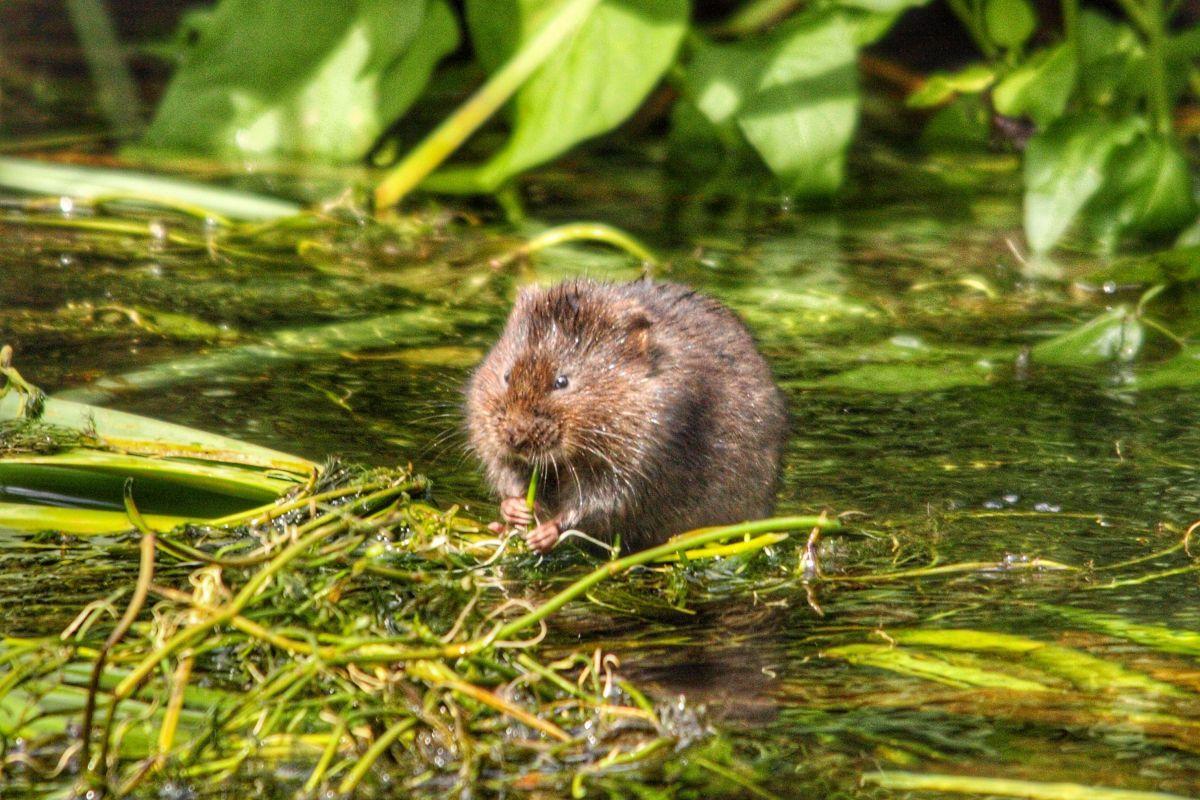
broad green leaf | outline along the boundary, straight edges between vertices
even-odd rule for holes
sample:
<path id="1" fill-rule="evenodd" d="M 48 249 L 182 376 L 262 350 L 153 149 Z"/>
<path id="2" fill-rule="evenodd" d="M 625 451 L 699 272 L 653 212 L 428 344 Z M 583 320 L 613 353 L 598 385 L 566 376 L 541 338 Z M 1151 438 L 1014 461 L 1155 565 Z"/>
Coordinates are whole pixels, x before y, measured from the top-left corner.
<path id="1" fill-rule="evenodd" d="M 276 470 L 306 477 L 315 465 L 307 460 L 274 450 L 175 424 L 114 410 L 51 397 L 46 400 L 40 422 L 72 429 L 91 431 L 119 450 L 147 455 L 178 457 L 240 464 L 262 470 Z M 0 421 L 15 419 L 20 401 L 15 392 L 0 398 Z"/>
<path id="2" fill-rule="evenodd" d="M 828 195 L 838 189 L 843 181 L 845 152 L 858 120 L 857 54 L 850 29 L 839 15 L 809 17 L 787 32 L 778 49 L 769 57 L 755 87 L 738 114 L 738 124 L 749 141 L 791 193 L 804 196 Z"/>
<path id="3" fill-rule="evenodd" d="M 1119 305 L 1082 325 L 1032 347 L 1031 358 L 1038 363 L 1059 366 L 1083 366 L 1118 361 L 1132 361 L 1141 349 L 1145 336 L 1144 327 L 1135 314 L 1128 306 Z"/>
<path id="4" fill-rule="evenodd" d="M 1133 73 L 1145 56 L 1138 36 L 1130 26 L 1114 22 L 1101 13 L 1088 9 L 1081 12 L 1079 22 L 1080 61 L 1082 72 L 1078 85 L 1079 90 L 1090 102 L 1098 106 L 1125 107 L 1140 96 L 1141 90 L 1137 85 L 1140 81 Z"/>
<path id="5" fill-rule="evenodd" d="M 151 147 L 231 155 L 291 154 L 345 161 L 362 157 L 387 126 L 402 115 L 423 89 L 436 62 L 458 45 L 457 25 L 446 0 L 344 0 L 327 3 L 294 3 L 283 0 L 223 0 L 200 30 L 198 39 L 169 85 L 143 143 Z"/>
<path id="6" fill-rule="evenodd" d="M 1037 20 L 1033 9 L 1026 0 L 986 0 L 983 13 L 985 30 L 994 43 L 1005 48 L 1017 48 L 1024 44 L 1036 28 Z"/>
<path id="7" fill-rule="evenodd" d="M 915 91 L 907 99 L 907 105 L 916 108 L 924 108 L 939 105 L 960 94 L 978 94 L 991 86 L 996 77 L 995 69 L 984 64 L 974 64 L 953 73 L 934 73 Z"/>
<path id="8" fill-rule="evenodd" d="M 1084 214 L 1100 236 L 1114 243 L 1121 235 L 1134 234 L 1152 237 L 1175 233 L 1197 218 L 1197 207 L 1194 198 L 1190 166 L 1174 139 L 1147 132 L 1114 152 L 1107 168 L 1107 180 L 1084 210 Z"/>
<path id="9" fill-rule="evenodd" d="M 727 129 L 735 125 L 792 194 L 807 196 L 829 195 L 839 187 L 843 177 L 845 151 L 857 123 L 858 95 L 855 62 L 856 53 L 851 28 L 838 13 L 808 14 L 762 38 L 726 45 L 697 43 L 685 78 L 689 96 L 714 125 Z"/>
<path id="10" fill-rule="evenodd" d="M 317 465 L 296 457 L 181 426 L 98 407 L 91 407 L 53 398 L 47 400 L 38 420 L 18 421 L 19 398 L 14 391 L 0 399 L 0 421 L 6 424 L 0 436 L 0 496 L 21 500 L 17 503 L 0 502 L 0 530 L 60 530 L 83 535 L 131 528 L 123 509 L 123 489 L 126 479 L 134 479 L 134 496 L 140 509 L 153 516 L 151 525 L 172 528 L 184 519 L 206 520 L 245 510 L 248 506 L 268 503 L 310 478 Z M 30 441 L 35 433 L 40 450 L 11 445 Z"/>
<path id="11" fill-rule="evenodd" d="M 1143 119 L 1134 116 L 1113 122 L 1091 116 L 1074 116 L 1060 119 L 1031 139 L 1025 157 L 1024 228 L 1032 249 L 1039 253 L 1049 250 L 1063 236 L 1084 206 L 1102 186 L 1110 157 L 1116 148 L 1129 142 L 1146 127 Z"/>
<path id="12" fill-rule="evenodd" d="M 505 147 L 477 172 L 476 181 L 482 188 L 492 190 L 512 176 L 558 156 L 580 142 L 611 130 L 633 113 L 669 68 L 687 27 L 689 0 L 603 0 L 573 37 L 543 64 L 517 92 L 511 114 L 513 131 Z M 467 17 L 473 42 L 483 66 L 493 69 L 508 58 L 537 29 L 545 12 L 556 4 L 551 0 L 468 0 Z"/>
<path id="13" fill-rule="evenodd" d="M 993 100 L 996 110 L 1005 115 L 1017 117 L 1027 116 L 1040 126 L 1047 125 L 1062 115 L 1076 82 L 1076 58 L 1074 48 L 1064 43 L 1036 54 L 1023 63 L 996 85 L 993 94 Z"/>

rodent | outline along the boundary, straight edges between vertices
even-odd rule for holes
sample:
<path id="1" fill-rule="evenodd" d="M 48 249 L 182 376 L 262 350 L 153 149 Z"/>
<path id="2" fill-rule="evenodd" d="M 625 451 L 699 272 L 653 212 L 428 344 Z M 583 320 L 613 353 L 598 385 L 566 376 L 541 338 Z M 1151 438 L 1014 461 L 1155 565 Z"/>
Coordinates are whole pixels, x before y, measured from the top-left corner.
<path id="1" fill-rule="evenodd" d="M 465 419 L 470 447 L 482 463 L 488 481 L 501 500 L 501 516 L 508 525 L 527 526 L 533 521 L 524 499 L 534 463 L 539 465 L 538 506 L 540 524 L 524 532 L 527 543 L 538 552 L 550 551 L 565 530 L 575 529 L 610 542 L 619 534 L 624 549 L 641 549 L 693 528 L 737 522 L 771 515 L 788 431 L 787 403 L 745 324 L 724 305 L 683 285 L 645 280 L 617 284 L 576 278 L 548 288 L 526 288 L 520 292 L 501 335 L 466 385 Z"/>

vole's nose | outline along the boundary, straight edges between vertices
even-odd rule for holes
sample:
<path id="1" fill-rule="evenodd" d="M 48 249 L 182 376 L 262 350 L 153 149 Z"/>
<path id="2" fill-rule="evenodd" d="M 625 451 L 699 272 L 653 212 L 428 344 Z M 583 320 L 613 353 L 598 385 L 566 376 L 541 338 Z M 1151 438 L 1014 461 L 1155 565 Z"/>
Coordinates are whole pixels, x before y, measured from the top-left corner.
<path id="1" fill-rule="evenodd" d="M 549 416 L 537 414 L 530 414 L 511 417 L 507 420 L 504 431 L 507 445 L 514 451 L 520 453 L 528 453 L 540 451 L 553 445 L 557 437 L 557 427 Z"/>

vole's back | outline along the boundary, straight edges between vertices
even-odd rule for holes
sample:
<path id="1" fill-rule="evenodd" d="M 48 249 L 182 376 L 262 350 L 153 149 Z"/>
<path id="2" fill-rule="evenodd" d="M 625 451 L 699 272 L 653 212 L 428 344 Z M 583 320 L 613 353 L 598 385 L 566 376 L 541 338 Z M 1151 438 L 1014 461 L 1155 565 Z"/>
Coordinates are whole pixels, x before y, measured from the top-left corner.
<path id="1" fill-rule="evenodd" d="M 661 352 L 660 371 L 666 380 L 668 419 L 664 420 L 664 439 L 657 471 L 666 489 L 656 492 L 659 508 L 646 514 L 654 528 L 637 531 L 637 535 L 657 540 L 692 528 L 769 516 L 772 511 L 788 424 L 786 402 L 747 328 L 735 314 L 715 300 L 678 284 L 641 281 L 610 287 L 615 293 L 642 304 L 654 320 L 654 339 Z"/>

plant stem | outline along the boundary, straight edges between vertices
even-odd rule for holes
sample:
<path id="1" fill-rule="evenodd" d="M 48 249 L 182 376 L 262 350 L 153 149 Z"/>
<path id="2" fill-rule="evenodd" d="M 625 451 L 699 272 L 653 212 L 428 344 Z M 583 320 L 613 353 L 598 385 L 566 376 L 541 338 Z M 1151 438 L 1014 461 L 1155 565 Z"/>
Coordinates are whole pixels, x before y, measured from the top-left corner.
<path id="1" fill-rule="evenodd" d="M 140 614 L 153 579 L 156 542 L 156 533 L 146 523 L 134 503 L 132 495 L 133 479 L 127 479 L 124 485 L 124 500 L 126 511 L 132 523 L 141 533 L 139 572 L 133 594 L 122 617 L 107 639 L 99 652 L 91 673 L 81 729 L 82 746 L 84 757 L 84 768 L 93 776 L 90 757 L 91 733 L 95 709 L 95 704 L 100 682 L 109 653 L 124 636 Z M 106 729 L 96 769 L 102 772 L 106 768 L 109 740 L 108 732 L 114 718 L 119 697 L 114 696 L 109 705 Z"/>
<path id="2" fill-rule="evenodd" d="M 607 563 L 575 582 L 535 609 L 501 627 L 493 634 L 466 647 L 483 647 L 486 642 L 508 639 L 523 630 L 538 623 L 604 580 L 665 556 L 738 536 L 810 528 L 819 526 L 827 530 L 840 529 L 840 522 L 817 516 L 792 516 L 765 519 L 712 528 L 703 528 L 673 538 L 665 543 Z"/>
<path id="3" fill-rule="evenodd" d="M 375 204 L 378 211 L 393 206 L 417 186 L 504 104 L 519 88 L 584 22 L 598 4 L 600 0 L 565 0 L 538 31 L 478 90 L 386 175 L 375 191 Z"/>

